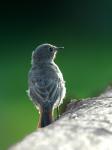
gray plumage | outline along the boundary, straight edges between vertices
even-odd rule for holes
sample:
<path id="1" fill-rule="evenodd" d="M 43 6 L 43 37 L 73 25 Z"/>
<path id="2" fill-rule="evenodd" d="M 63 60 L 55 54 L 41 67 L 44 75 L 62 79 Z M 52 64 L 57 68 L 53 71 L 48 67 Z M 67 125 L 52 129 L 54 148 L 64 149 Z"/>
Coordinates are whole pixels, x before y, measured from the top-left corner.
<path id="1" fill-rule="evenodd" d="M 33 102 L 36 106 L 38 108 L 42 107 L 43 108 L 50 109 L 55 108 L 61 104 L 66 93 L 65 82 L 63 78 L 63 76 L 57 65 L 54 62 L 55 57 L 57 52 L 61 47 L 57 47 L 49 44 L 43 44 L 39 46 L 38 46 L 34 52 L 33 50 L 32 57 L 32 66 L 29 72 L 28 79 L 28 86 L 29 84 L 28 94 Z"/>

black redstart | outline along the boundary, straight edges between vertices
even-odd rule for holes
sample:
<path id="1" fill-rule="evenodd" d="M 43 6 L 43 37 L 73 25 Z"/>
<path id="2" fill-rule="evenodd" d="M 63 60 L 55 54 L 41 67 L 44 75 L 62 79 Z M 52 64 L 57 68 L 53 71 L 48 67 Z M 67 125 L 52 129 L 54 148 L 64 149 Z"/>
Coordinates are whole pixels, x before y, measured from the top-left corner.
<path id="1" fill-rule="evenodd" d="M 53 110 L 53 109 L 57 107 L 62 103 L 66 93 L 65 82 L 63 78 L 63 76 L 57 65 L 54 62 L 54 60 L 58 51 L 64 47 L 57 47 L 50 44 L 42 44 L 35 49 L 32 54 L 32 66 L 29 72 L 28 77 L 28 87 L 29 85 L 28 94 L 32 101 L 40 111 L 40 117 L 38 125 L 38 127 L 44 127 L 48 125 L 52 122 L 53 118 L 52 116 Z"/>

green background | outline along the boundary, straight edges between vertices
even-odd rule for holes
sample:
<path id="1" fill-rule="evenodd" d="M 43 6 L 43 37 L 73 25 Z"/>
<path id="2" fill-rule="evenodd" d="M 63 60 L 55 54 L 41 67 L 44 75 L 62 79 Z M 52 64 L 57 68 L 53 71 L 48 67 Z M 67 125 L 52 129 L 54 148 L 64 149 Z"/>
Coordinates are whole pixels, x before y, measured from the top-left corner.
<path id="1" fill-rule="evenodd" d="M 59 66 L 63 74 L 66 81 L 67 93 L 66 99 L 69 100 L 76 98 L 84 98 L 96 95 L 100 91 L 106 87 L 112 80 L 112 10 L 111 12 L 112 2 L 108 0 L 82 1 L 84 0 L 72 1 L 63 0 L 61 1 L 42 1 L 34 2 L 36 1 L 28 2 L 10 2 L 1 3 L 0 8 L 0 150 L 5 150 L 11 145 L 22 139 L 25 136 L 33 131 L 37 128 L 38 113 L 33 105 L 30 101 L 26 93 L 27 87 L 27 77 L 28 71 L 31 66 L 31 52 L 35 49 L 37 45 L 44 43 L 49 43 L 53 44 L 57 46 L 63 46 L 66 48 L 57 55 L 56 62 Z"/>

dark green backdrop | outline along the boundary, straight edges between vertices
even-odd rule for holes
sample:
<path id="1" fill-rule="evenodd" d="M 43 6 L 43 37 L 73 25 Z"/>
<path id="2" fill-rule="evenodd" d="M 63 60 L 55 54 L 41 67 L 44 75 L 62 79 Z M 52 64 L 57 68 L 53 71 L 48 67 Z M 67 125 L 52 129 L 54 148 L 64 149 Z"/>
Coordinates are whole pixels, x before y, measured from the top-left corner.
<path id="1" fill-rule="evenodd" d="M 29 133 L 35 130 L 37 125 L 38 114 L 35 108 L 29 100 L 26 93 L 27 87 L 27 75 L 28 71 L 31 66 L 30 61 L 32 50 L 38 45 L 47 42 L 59 46 L 63 46 L 66 48 L 58 54 L 56 61 L 63 73 L 66 81 L 67 93 L 67 99 L 69 100 L 73 98 L 84 98 L 95 95 L 99 91 L 103 88 L 104 89 L 112 80 L 112 10 L 112 1 L 106 0 L 91 0 L 85 1 L 81 0 L 75 1 L 71 0 L 51 1 L 45 1 L 47 2 L 41 1 L 34 2 L 36 1 L 26 2 L 5 2 L 0 4 L 0 150 L 4 150 L 12 144 L 16 142 Z"/>

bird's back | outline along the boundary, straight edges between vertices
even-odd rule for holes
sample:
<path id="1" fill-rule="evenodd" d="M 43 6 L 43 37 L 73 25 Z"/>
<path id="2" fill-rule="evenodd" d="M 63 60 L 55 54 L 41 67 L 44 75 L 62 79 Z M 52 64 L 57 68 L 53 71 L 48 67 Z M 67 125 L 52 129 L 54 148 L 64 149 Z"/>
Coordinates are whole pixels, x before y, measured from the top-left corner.
<path id="1" fill-rule="evenodd" d="M 32 67 L 29 73 L 29 94 L 35 104 L 40 105 L 44 104 L 45 103 L 51 103 L 53 106 L 53 104 L 58 105 L 61 101 L 65 95 L 66 90 L 65 87 L 63 77 L 61 72 L 55 63 L 47 63 L 49 64 L 44 64 L 33 66 Z"/>

